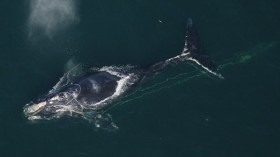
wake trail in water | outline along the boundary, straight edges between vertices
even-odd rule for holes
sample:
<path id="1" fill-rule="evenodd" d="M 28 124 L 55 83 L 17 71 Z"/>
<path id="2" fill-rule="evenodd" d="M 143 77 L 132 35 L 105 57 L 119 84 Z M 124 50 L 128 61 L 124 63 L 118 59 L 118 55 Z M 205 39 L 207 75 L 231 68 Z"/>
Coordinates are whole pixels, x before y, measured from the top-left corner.
<path id="1" fill-rule="evenodd" d="M 43 35 L 52 38 L 57 32 L 62 30 L 70 26 L 79 22 L 77 3 L 77 0 L 30 0 L 30 14 L 28 20 L 28 32 L 29 38 L 32 38 L 37 36 L 41 36 Z"/>

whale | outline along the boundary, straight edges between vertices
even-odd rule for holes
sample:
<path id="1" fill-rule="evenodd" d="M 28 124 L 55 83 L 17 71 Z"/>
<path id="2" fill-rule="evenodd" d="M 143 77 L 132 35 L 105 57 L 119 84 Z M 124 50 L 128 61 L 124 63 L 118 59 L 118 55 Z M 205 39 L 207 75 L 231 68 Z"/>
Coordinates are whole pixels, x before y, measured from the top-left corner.
<path id="1" fill-rule="evenodd" d="M 173 65 L 186 61 L 198 66 L 202 69 L 210 74 L 218 77 L 219 78 L 224 78 L 219 72 L 218 67 L 211 57 L 204 52 L 201 45 L 198 33 L 192 19 L 190 17 L 187 21 L 185 44 L 183 50 L 175 56 L 159 62 L 146 66 L 132 66 L 128 65 L 122 66 L 106 66 L 99 68 L 92 69 L 77 76 L 69 77 L 70 72 L 65 74 L 52 90 L 51 90 L 46 94 L 39 97 L 26 104 L 23 109 L 24 115 L 29 121 L 44 120 L 50 120 L 56 118 L 67 117 L 81 117 L 88 120 L 98 128 L 102 128 L 112 130 L 119 128 L 114 123 L 110 114 L 101 114 L 103 109 L 107 107 L 126 93 L 132 90 L 142 82 L 145 78 L 150 77 L 157 73 L 162 71 L 166 66 Z"/>

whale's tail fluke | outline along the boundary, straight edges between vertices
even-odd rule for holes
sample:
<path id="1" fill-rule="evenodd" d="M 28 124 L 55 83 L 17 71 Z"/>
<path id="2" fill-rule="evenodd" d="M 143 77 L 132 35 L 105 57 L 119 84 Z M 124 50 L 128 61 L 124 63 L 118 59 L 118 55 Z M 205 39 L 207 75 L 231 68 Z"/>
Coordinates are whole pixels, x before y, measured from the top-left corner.
<path id="1" fill-rule="evenodd" d="M 218 73 L 218 67 L 211 58 L 210 56 L 206 55 L 203 51 L 201 47 L 200 39 L 194 23 L 193 22 L 191 18 L 189 18 L 187 22 L 187 26 L 186 37 L 185 45 L 181 55 L 186 56 L 186 59 L 196 63 L 197 64 L 212 74 L 213 74 L 221 78 L 223 78 L 223 76 L 222 75 Z"/>
<path id="2" fill-rule="evenodd" d="M 148 71 L 148 73 L 154 73 L 163 69 L 168 65 L 180 62 L 181 61 L 189 61 L 193 62 L 201 67 L 208 72 L 220 78 L 224 78 L 223 77 L 222 75 L 218 73 L 218 67 L 211 58 L 211 57 L 204 53 L 201 47 L 199 36 L 194 23 L 193 22 L 191 18 L 189 18 L 187 22 L 186 40 L 185 43 L 183 51 L 178 55 L 176 56 L 149 66 Z"/>

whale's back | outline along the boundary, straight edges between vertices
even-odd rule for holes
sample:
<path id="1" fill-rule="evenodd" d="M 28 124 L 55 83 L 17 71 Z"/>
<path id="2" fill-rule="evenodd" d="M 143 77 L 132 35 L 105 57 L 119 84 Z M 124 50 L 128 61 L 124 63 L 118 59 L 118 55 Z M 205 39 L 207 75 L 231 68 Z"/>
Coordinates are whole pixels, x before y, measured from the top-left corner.
<path id="1" fill-rule="evenodd" d="M 75 83 L 79 85 L 80 85 L 81 89 L 80 93 L 77 99 L 80 102 L 84 104 L 88 104 L 89 105 L 97 103 L 113 95 L 116 91 L 117 86 L 120 79 L 120 78 L 107 72 L 96 72 L 98 73 L 90 74 L 88 75 L 83 77 L 76 82 Z"/>

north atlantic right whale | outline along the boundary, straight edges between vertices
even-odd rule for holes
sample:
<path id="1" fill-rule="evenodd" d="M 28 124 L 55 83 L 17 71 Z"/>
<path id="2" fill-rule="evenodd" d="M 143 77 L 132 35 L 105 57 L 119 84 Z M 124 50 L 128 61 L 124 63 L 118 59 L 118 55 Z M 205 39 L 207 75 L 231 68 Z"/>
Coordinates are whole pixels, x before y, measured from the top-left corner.
<path id="1" fill-rule="evenodd" d="M 53 89 L 49 91 L 46 95 L 40 97 L 32 101 L 24 106 L 24 114 L 27 119 L 33 121 L 43 119 L 48 120 L 68 116 L 81 117 L 90 120 L 97 127 L 108 129 L 116 129 L 117 127 L 113 122 L 111 116 L 108 114 L 100 114 L 103 109 L 109 106 L 114 101 L 122 95 L 136 86 L 144 79 L 160 71 L 169 65 L 177 64 L 183 61 L 189 61 L 196 64 L 211 74 L 223 79 L 223 76 L 218 71 L 218 67 L 211 58 L 202 50 L 198 33 L 192 19 L 188 19 L 187 23 L 186 38 L 184 47 L 181 53 L 174 57 L 168 59 L 145 67 L 129 66 L 107 66 L 89 71 L 78 76 L 69 78 L 69 73 L 65 74 Z"/>

